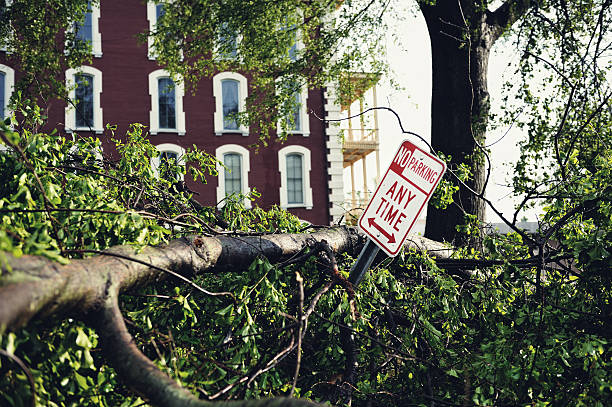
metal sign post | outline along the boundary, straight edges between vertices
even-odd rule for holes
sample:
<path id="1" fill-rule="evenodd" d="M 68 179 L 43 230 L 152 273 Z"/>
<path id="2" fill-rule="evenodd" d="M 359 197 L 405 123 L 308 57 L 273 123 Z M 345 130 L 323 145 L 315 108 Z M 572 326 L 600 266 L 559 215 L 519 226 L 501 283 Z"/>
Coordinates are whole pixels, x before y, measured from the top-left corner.
<path id="1" fill-rule="evenodd" d="M 369 268 L 374 260 L 380 249 L 371 239 L 368 239 L 361 252 L 356 262 L 352 266 L 348 280 L 354 285 L 352 286 L 357 286 L 364 277 L 366 272 Z"/>
<path id="2" fill-rule="evenodd" d="M 372 263 L 380 247 L 389 257 L 395 257 L 402 247 L 410 231 L 438 185 L 446 169 L 445 163 L 433 155 L 406 140 L 400 146 L 376 191 L 370 200 L 358 223 L 359 228 L 369 237 L 350 273 L 349 280 L 354 286 L 359 283 Z"/>

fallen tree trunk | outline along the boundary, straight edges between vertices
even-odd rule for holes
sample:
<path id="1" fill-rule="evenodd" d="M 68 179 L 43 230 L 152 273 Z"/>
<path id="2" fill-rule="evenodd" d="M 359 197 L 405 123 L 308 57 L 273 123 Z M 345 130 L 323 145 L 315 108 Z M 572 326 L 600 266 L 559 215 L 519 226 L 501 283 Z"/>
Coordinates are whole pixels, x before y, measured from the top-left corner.
<path id="1" fill-rule="evenodd" d="M 164 246 L 139 249 L 127 246 L 114 247 L 96 256 L 62 265 L 41 257 L 25 256 L 18 258 L 6 253 L 1 263 L 0 286 L 0 333 L 26 326 L 30 320 L 46 317 L 63 318 L 72 317 L 84 320 L 96 328 L 108 360 L 127 384 L 153 404 L 163 406 L 196 406 L 213 404 L 198 399 L 157 368 L 136 346 L 125 326 L 118 304 L 118 298 L 121 293 L 174 276 L 186 280 L 195 275 L 209 271 L 244 270 L 259 256 L 264 256 L 272 263 L 283 261 L 297 254 L 310 243 L 325 241 L 335 253 L 358 254 L 366 239 L 354 229 L 340 227 L 323 229 L 309 234 L 283 234 L 256 236 L 225 236 L 211 237 L 197 236 L 175 240 Z M 268 400 L 233 402 L 215 402 L 215 406 L 305 406 L 314 404 L 293 399 L 272 399 Z M 406 244 L 419 250 L 428 250 L 440 257 L 448 257 L 448 249 L 438 243 L 419 237 L 415 237 Z"/>

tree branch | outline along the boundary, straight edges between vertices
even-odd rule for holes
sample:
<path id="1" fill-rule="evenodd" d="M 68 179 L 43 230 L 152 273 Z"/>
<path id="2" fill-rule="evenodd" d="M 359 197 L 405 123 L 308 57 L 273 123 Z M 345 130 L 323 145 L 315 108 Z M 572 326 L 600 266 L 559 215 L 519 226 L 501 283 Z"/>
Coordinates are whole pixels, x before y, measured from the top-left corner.
<path id="1" fill-rule="evenodd" d="M 531 8 L 538 5 L 541 2 L 538 0 L 507 0 L 493 12 L 487 12 L 487 24 L 490 28 L 494 41 L 498 38 Z"/>

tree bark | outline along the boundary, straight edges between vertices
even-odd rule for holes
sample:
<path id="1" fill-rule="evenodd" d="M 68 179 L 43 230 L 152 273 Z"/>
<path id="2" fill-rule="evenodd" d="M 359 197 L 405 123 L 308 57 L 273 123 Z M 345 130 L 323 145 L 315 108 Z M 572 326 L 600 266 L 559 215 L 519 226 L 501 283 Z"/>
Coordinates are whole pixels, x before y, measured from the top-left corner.
<path id="1" fill-rule="evenodd" d="M 426 21 L 430 37 L 432 57 L 432 113 L 431 144 L 435 150 L 451 157 L 450 169 L 454 169 L 461 164 L 466 164 L 473 174 L 454 196 L 454 203 L 446 209 L 439 209 L 429 205 L 425 235 L 432 240 L 454 242 L 457 246 L 469 243 L 466 238 L 456 231 L 456 226 L 463 224 L 465 214 L 474 215 L 480 221 L 485 221 L 485 202 L 476 195 L 485 193 L 486 167 L 485 153 L 482 149 L 485 143 L 490 104 L 487 82 L 488 60 L 492 46 L 502 33 L 527 11 L 537 1 L 521 0 L 508 0 L 492 13 L 475 2 L 464 0 L 438 1 L 432 3 L 419 1 L 421 11 Z"/>

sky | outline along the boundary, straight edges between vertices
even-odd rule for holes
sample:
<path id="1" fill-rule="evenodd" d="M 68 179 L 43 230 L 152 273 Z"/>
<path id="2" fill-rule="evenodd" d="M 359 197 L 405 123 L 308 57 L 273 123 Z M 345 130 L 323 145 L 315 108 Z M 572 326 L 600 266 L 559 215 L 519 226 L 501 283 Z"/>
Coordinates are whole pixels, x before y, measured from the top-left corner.
<path id="1" fill-rule="evenodd" d="M 397 42 L 389 34 L 387 40 L 387 57 L 395 79 L 403 89 L 396 89 L 390 85 L 388 80 L 380 81 L 378 89 L 378 105 L 392 107 L 400 116 L 405 129 L 421 135 L 425 140 L 430 140 L 431 68 L 431 56 L 429 38 L 425 22 L 421 13 L 406 13 L 405 21 L 392 23 L 392 28 L 396 30 Z M 507 217 L 512 218 L 517 201 L 511 194 L 511 190 L 508 186 L 512 171 L 510 166 L 518 157 L 519 151 L 516 143 L 524 136 L 518 129 L 503 127 L 489 131 L 487 135 L 487 144 L 492 144 L 491 153 L 492 170 L 487 195 L 494 205 Z M 498 41 L 495 46 L 489 62 L 489 90 L 491 97 L 493 111 L 498 107 L 503 96 L 501 91 L 503 83 L 512 77 L 513 69 L 507 65 L 518 59 L 518 55 L 509 44 Z M 401 142 L 406 138 L 418 144 L 417 138 L 402 134 L 396 119 L 390 112 L 379 111 L 380 167 L 382 176 L 388 167 Z M 367 162 L 369 190 L 375 190 L 375 166 L 374 155 L 370 154 Z M 494 223 L 501 220 L 488 208 L 486 221 Z M 530 221 L 536 221 L 537 212 L 532 211 L 522 214 Z M 350 173 L 345 170 L 345 191 L 350 191 Z M 422 233 L 424 229 L 424 216 L 413 231 Z M 362 174 L 361 166 L 356 165 L 355 174 Z M 362 185 L 361 177 L 356 183 Z"/>

